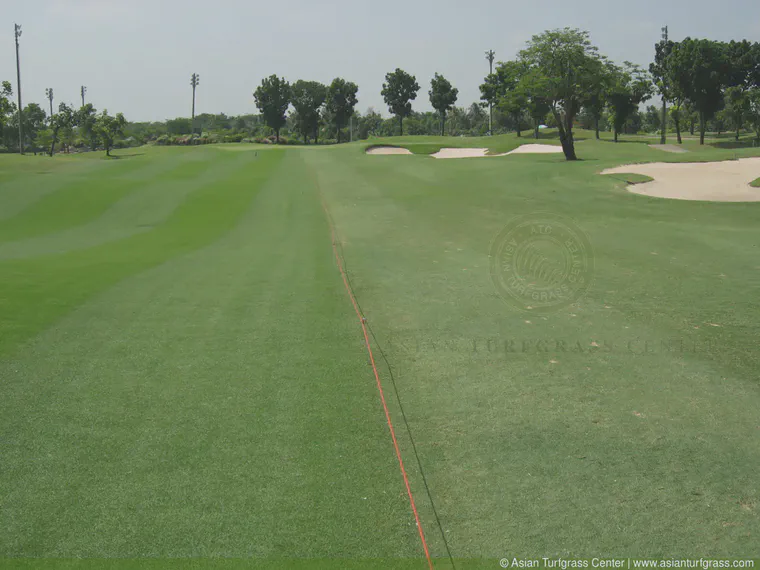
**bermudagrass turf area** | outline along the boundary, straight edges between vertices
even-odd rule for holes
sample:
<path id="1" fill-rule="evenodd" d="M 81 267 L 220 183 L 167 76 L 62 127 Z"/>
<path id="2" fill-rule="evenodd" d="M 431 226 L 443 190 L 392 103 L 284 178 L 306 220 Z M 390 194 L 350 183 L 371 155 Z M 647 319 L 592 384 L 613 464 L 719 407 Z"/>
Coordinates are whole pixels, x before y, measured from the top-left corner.
<path id="1" fill-rule="evenodd" d="M 427 157 L 369 157 L 358 147 L 228 152 L 228 148 L 154 149 L 118 161 L 0 157 L 0 454 L 0 556 L 95 557 L 373 558 L 420 559 L 422 552 L 358 325 L 335 264 L 320 195 L 332 215 L 351 281 L 374 335 L 391 411 L 436 567 L 450 567 L 449 559 L 560 556 L 753 556 L 760 531 L 760 393 L 757 350 L 760 277 L 758 205 L 666 201 L 629 194 L 621 181 L 595 174 L 607 167 L 638 161 L 684 160 L 637 144 L 586 141 L 578 149 L 585 161 L 570 165 L 554 154 L 438 162 Z M 594 246 L 597 278 L 586 296 L 566 309 L 545 315 L 516 312 L 498 296 L 489 278 L 489 244 L 512 217 L 537 211 L 557 212 L 574 219 Z M 427 492 L 390 382 L 393 373 L 429 488 Z M 693 148 L 689 159 L 729 158 L 729 151 Z"/>

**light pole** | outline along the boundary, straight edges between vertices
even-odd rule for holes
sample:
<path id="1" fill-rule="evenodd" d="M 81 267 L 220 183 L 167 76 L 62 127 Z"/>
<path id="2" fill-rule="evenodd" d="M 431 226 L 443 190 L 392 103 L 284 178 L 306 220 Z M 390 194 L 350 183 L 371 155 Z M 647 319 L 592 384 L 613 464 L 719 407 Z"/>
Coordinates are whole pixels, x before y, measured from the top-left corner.
<path id="1" fill-rule="evenodd" d="M 493 74 L 493 64 L 495 53 L 493 50 L 488 50 L 490 51 L 485 52 L 486 58 L 489 63 L 489 75 Z M 493 113 L 493 108 L 492 101 L 489 101 L 489 136 L 493 135 L 492 131 Z"/>
<path id="2" fill-rule="evenodd" d="M 663 68 L 662 87 L 662 120 L 660 144 L 666 144 L 667 116 L 667 108 L 665 92 L 667 88 L 665 83 L 666 81 L 666 70 Z M 667 66 L 666 57 L 666 53 L 668 38 L 668 27 L 667 25 L 661 29 L 662 33 L 663 47 L 663 66 Z"/>
<path id="3" fill-rule="evenodd" d="M 46 94 L 46 98 L 49 100 L 50 104 L 50 120 L 52 124 L 53 114 L 53 105 L 54 93 L 52 88 L 47 88 L 45 92 Z"/>
<path id="4" fill-rule="evenodd" d="M 19 39 L 22 34 L 21 25 L 14 24 L 15 32 L 16 57 L 17 63 L 17 83 L 18 105 L 19 147 L 20 154 L 24 155 L 23 138 L 22 113 L 21 79 L 20 68 L 19 43 Z"/>
<path id="5" fill-rule="evenodd" d="M 85 86 L 81 86 L 80 92 L 81 94 L 82 103 L 82 107 L 86 106 L 85 105 L 85 95 L 87 91 L 87 87 Z"/>
<path id="6" fill-rule="evenodd" d="M 193 90 L 192 113 L 192 129 L 194 135 L 195 133 L 195 107 L 196 89 L 199 84 L 199 74 L 193 73 L 191 77 L 191 85 Z"/>

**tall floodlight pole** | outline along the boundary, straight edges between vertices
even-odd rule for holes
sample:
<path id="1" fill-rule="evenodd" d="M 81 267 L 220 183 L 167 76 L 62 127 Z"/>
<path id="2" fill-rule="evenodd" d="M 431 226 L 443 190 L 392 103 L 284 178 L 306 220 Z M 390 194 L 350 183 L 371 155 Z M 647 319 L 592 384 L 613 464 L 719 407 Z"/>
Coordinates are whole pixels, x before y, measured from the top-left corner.
<path id="1" fill-rule="evenodd" d="M 50 105 L 50 119 L 52 123 L 53 115 L 53 103 L 54 95 L 53 88 L 46 88 L 46 97 L 49 101 Z"/>
<path id="2" fill-rule="evenodd" d="M 85 105 L 85 95 L 87 91 L 87 87 L 85 86 L 81 86 L 80 93 L 81 93 L 82 107 L 86 106 Z"/>
<path id="3" fill-rule="evenodd" d="M 495 54 L 494 50 L 490 50 L 485 52 L 486 58 L 489 63 L 489 74 L 493 74 L 493 65 Z M 489 101 L 489 136 L 493 134 L 492 132 L 493 114 L 493 108 L 492 101 Z"/>
<path id="4" fill-rule="evenodd" d="M 666 144 L 667 117 L 667 107 L 665 95 L 667 86 L 665 84 L 666 78 L 666 74 L 663 70 L 663 75 L 662 79 L 663 83 L 662 96 L 662 120 L 660 144 Z M 662 33 L 663 47 L 665 47 L 668 41 L 668 27 L 667 25 L 661 29 Z M 665 57 L 665 52 L 663 49 L 663 57 Z M 662 62 L 666 65 L 665 58 Z"/>
<path id="5" fill-rule="evenodd" d="M 192 114 L 192 127 L 193 135 L 195 132 L 195 109 L 196 89 L 199 84 L 199 74 L 193 73 L 191 77 L 191 85 L 193 89 Z"/>
<path id="6" fill-rule="evenodd" d="M 19 39 L 22 34 L 21 26 L 17 24 L 14 24 L 15 32 L 16 57 L 17 63 L 17 84 L 18 106 L 19 145 L 19 150 L 20 154 L 24 155 L 23 140 L 22 111 L 21 79 L 20 68 L 19 43 Z"/>

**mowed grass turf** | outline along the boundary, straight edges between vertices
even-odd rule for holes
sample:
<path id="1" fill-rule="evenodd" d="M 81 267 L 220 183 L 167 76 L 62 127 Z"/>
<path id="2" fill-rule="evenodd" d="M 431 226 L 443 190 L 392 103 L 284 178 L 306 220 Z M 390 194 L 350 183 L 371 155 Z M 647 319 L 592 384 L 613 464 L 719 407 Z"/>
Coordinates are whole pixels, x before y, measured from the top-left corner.
<path id="1" fill-rule="evenodd" d="M 688 141 L 689 154 L 675 155 L 651 149 L 646 140 L 596 141 L 589 134 L 577 147 L 581 162 L 567 164 L 560 155 L 522 155 L 464 160 L 364 155 L 365 143 L 329 148 L 264 149 L 244 146 L 139 150 L 144 154 L 108 162 L 92 156 L 55 159 L 0 157 L 0 387 L 0 528 L 0 557 L 214 557 L 255 559 L 268 568 L 279 558 L 341 559 L 327 565 L 347 566 L 349 559 L 383 559 L 378 568 L 414 558 L 413 567 L 426 567 L 358 324 L 335 264 L 322 199 L 329 211 L 351 283 L 370 327 L 393 421 L 436 567 L 450 567 L 449 552 L 462 568 L 504 556 L 754 556 L 760 529 L 760 386 L 758 382 L 759 206 L 662 200 L 629 194 L 623 181 L 596 174 L 607 167 L 636 162 L 728 159 L 758 153 L 750 149 L 701 148 Z M 596 277 L 585 298 L 549 315 L 517 312 L 502 300 L 489 278 L 489 244 L 511 218 L 537 211 L 560 213 L 574 220 L 595 248 Z M 487 141 L 408 137 L 397 144 L 488 147 L 500 153 L 521 143 L 509 136 Z M 408 431 L 391 382 L 392 374 L 408 424 Z"/>

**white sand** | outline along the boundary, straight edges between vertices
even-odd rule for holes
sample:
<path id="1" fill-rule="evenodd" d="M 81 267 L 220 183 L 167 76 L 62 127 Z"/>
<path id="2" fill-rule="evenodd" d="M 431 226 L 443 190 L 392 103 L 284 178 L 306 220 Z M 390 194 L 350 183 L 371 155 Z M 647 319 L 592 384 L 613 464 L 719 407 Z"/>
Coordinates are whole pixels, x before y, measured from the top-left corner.
<path id="1" fill-rule="evenodd" d="M 699 163 L 658 163 L 627 165 L 605 170 L 600 174 L 636 173 L 652 177 L 655 181 L 628 186 L 628 190 L 637 194 L 656 197 L 687 200 L 730 202 L 760 202 L 760 189 L 748 185 L 760 176 L 760 158 L 747 158 L 734 161 Z"/>
<path id="2" fill-rule="evenodd" d="M 468 158 L 477 157 L 484 157 L 489 150 L 486 148 L 443 148 L 430 156 L 439 159 Z"/>
<path id="3" fill-rule="evenodd" d="M 372 155 L 410 155 L 414 153 L 405 148 L 391 147 L 383 146 L 378 146 L 367 149 L 366 153 Z"/>
<path id="4" fill-rule="evenodd" d="M 562 147 L 558 146 L 542 144 L 525 144 L 506 154 L 536 153 L 538 154 L 551 153 L 562 153 Z"/>
<path id="5" fill-rule="evenodd" d="M 431 156 L 440 159 L 463 158 L 504 156 L 512 154 L 533 153 L 541 154 L 548 153 L 562 153 L 562 148 L 559 146 L 540 144 L 525 144 L 508 153 L 488 155 L 488 148 L 444 148 Z"/>

